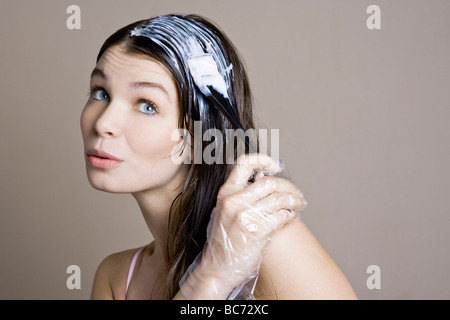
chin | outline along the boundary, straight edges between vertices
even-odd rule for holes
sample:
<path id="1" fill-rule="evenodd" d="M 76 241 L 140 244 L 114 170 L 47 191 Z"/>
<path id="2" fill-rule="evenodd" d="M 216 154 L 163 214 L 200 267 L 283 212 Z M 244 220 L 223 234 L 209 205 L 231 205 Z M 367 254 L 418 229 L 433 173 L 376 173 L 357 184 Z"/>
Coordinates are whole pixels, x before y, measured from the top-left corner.
<path id="1" fill-rule="evenodd" d="M 91 186 L 95 189 L 99 191 L 118 194 L 131 193 L 120 188 L 115 187 L 107 184 L 90 182 Z"/>
<path id="2" fill-rule="evenodd" d="M 126 190 L 125 191 L 123 182 L 121 182 L 121 179 L 111 179 L 111 177 L 108 177 L 102 176 L 96 173 L 88 172 L 87 174 L 88 180 L 92 187 L 97 190 L 110 193 L 118 193 L 122 194 L 126 193 L 130 193 L 131 191 Z"/>

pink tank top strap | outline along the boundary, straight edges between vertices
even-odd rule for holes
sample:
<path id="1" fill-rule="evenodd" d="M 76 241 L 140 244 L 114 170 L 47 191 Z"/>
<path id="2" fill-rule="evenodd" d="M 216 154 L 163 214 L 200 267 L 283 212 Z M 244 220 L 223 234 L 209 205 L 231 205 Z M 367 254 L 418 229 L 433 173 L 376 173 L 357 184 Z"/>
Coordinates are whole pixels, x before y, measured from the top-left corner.
<path id="1" fill-rule="evenodd" d="M 128 273 L 126 287 L 126 293 L 127 295 L 129 285 L 132 278 L 137 260 L 139 256 L 145 248 L 146 246 L 142 247 L 135 253 L 135 254 L 132 260 Z"/>

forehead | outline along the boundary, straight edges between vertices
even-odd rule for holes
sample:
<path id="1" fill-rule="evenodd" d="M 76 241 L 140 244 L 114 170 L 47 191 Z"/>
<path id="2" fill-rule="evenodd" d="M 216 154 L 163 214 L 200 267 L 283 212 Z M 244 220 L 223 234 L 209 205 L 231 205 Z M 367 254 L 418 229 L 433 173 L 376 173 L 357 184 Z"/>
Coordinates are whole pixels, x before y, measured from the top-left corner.
<path id="1" fill-rule="evenodd" d="M 173 76 L 169 70 L 160 62 L 152 58 L 152 57 L 141 54 L 129 53 L 126 50 L 124 45 L 116 45 L 107 49 L 103 54 L 97 63 L 96 69 L 100 69 L 109 80 L 120 81 L 154 81 L 158 80 L 164 84 L 175 88 L 175 81 Z"/>

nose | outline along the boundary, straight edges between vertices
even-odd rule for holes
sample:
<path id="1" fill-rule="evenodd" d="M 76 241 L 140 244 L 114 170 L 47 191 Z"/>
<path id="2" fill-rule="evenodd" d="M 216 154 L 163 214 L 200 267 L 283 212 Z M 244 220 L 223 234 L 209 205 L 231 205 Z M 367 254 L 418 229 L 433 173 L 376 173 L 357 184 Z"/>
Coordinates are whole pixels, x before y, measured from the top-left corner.
<path id="1" fill-rule="evenodd" d="M 99 115 L 97 120 L 95 123 L 95 130 L 100 137 L 106 138 L 110 138 L 120 136 L 123 130 L 124 118 L 125 120 L 124 108 L 120 106 L 120 103 L 111 101 L 104 109 Z"/>

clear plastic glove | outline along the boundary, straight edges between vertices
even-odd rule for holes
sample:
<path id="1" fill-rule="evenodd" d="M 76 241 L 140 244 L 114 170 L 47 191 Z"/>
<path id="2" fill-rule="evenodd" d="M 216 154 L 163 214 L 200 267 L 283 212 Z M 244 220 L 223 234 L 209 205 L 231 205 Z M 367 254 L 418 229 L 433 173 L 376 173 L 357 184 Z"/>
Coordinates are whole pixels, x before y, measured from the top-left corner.
<path id="1" fill-rule="evenodd" d="M 190 267 L 184 276 L 180 284 L 181 291 L 187 299 L 254 299 L 253 292 L 264 250 L 270 244 L 270 236 L 277 230 L 290 221 L 299 217 L 298 212 L 304 209 L 307 203 L 299 189 L 291 182 L 283 178 L 275 177 L 282 169 L 278 162 L 266 155 L 260 154 L 243 155 L 237 160 L 234 167 L 227 180 L 218 193 L 216 206 L 212 212 L 207 234 L 207 242 L 203 251 Z M 255 182 L 249 182 L 253 177 Z"/>

